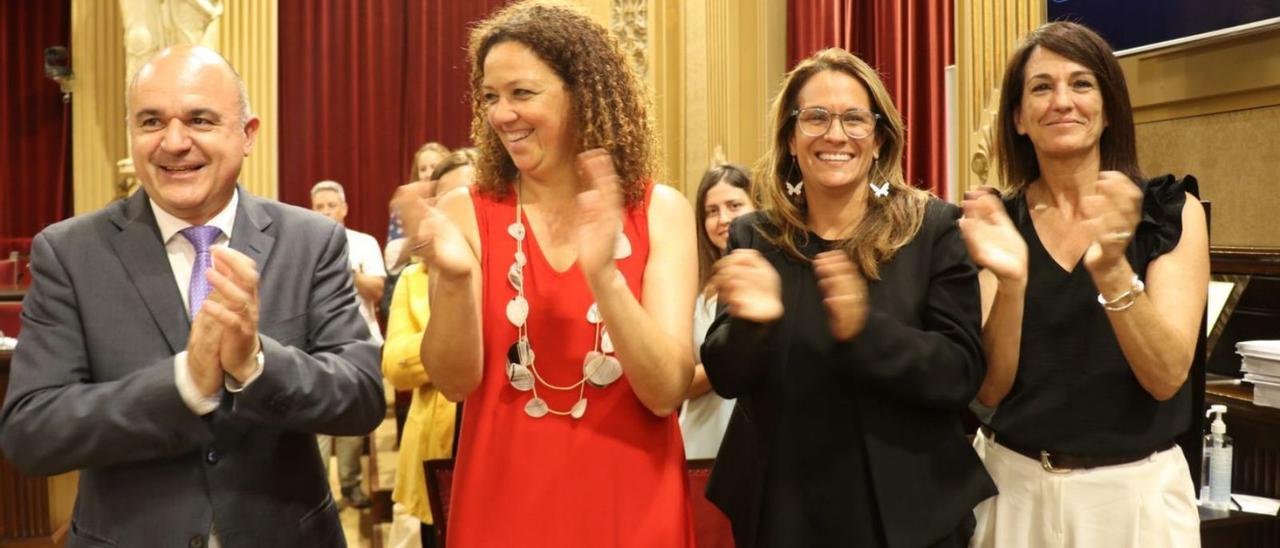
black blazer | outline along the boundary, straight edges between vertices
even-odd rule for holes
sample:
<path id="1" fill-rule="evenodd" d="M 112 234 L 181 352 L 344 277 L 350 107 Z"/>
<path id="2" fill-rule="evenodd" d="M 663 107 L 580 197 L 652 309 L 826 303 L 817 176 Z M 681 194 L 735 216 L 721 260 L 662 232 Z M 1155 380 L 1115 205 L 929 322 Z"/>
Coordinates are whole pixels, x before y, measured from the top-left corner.
<path id="1" fill-rule="evenodd" d="M 785 312 L 781 320 L 765 326 L 731 318 L 722 309 L 702 346 L 703 365 L 717 394 L 738 400 L 706 494 L 731 519 L 738 546 L 757 546 L 762 507 L 768 506 L 771 459 L 820 464 L 787 473 L 804 480 L 803 492 L 787 500 L 804 499 L 807 514 L 826 516 L 795 535 L 811 545 L 840 543 L 840 511 L 828 507 L 848 500 L 851 490 L 870 491 L 883 537 L 889 546 L 922 547 L 947 539 L 967 520 L 975 504 L 997 493 L 994 485 L 967 440 L 959 417 L 976 393 L 986 372 L 980 332 L 980 296 L 976 274 L 954 222 L 960 213 L 955 206 L 930 198 L 919 234 L 880 268 L 880 280 L 868 282 L 870 309 L 866 328 L 853 340 L 838 344 L 830 335 L 810 262 L 789 257 L 759 233 L 771 229 L 760 212 L 739 218 L 731 229 L 729 247 L 758 249 L 780 274 Z M 828 455 L 839 455 L 846 448 L 865 458 L 865 472 L 843 473 Z M 777 444 L 781 431 L 794 440 L 798 431 L 818 444 Z M 827 245 L 811 237 L 804 251 L 816 253 Z M 794 361 L 798 354 L 809 356 L 803 364 Z M 850 482 L 869 481 L 871 489 Z M 797 338 L 811 347 L 796 348 Z"/>

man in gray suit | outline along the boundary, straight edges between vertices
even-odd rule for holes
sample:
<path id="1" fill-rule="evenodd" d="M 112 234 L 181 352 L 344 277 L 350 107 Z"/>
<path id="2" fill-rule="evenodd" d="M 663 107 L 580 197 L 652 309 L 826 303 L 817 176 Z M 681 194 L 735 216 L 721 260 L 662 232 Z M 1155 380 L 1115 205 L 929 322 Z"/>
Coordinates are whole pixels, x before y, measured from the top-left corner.
<path id="1" fill-rule="evenodd" d="M 343 546 L 345 542 L 314 439 L 317 433 L 345 436 L 365 435 L 381 421 L 385 409 L 376 348 L 356 308 L 343 228 L 316 213 L 250 196 L 235 184 L 244 158 L 250 153 L 260 121 L 251 115 L 243 83 L 229 63 L 207 48 L 177 47 L 164 51 L 141 68 L 130 85 L 128 111 L 133 158 L 143 190 L 104 209 L 50 226 L 35 238 L 32 249 L 33 283 L 23 306 L 21 336 L 12 360 L 11 382 L 0 418 L 0 442 L 6 455 L 26 474 L 53 474 L 79 469 L 81 480 L 67 546 Z"/>

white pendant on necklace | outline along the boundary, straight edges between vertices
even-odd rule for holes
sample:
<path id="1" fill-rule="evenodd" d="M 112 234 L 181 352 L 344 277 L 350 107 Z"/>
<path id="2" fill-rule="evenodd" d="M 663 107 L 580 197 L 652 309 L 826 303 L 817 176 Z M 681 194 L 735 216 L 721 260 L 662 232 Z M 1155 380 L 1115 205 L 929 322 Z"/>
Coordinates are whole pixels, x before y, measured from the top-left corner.
<path id="1" fill-rule="evenodd" d="M 522 250 L 517 250 L 514 255 L 515 261 L 518 266 L 522 267 L 527 264 L 527 258 L 525 254 Z"/>
<path id="2" fill-rule="evenodd" d="M 531 417 L 536 418 L 540 418 L 546 415 L 549 410 L 547 403 L 542 399 L 535 396 L 527 402 L 525 409 L 525 413 Z"/>
<path id="3" fill-rule="evenodd" d="M 521 241 L 525 238 L 526 230 L 523 224 L 519 222 L 515 222 L 508 226 L 508 234 L 518 241 Z"/>
<path id="4" fill-rule="evenodd" d="M 533 388 L 534 378 L 528 367 L 517 363 L 508 363 L 507 368 L 509 383 L 516 389 L 522 391 L 528 391 Z"/>
<path id="5" fill-rule="evenodd" d="M 616 239 L 614 256 L 615 260 L 620 260 L 629 257 L 632 253 L 632 249 L 631 244 L 625 233 L 619 232 Z"/>
<path id="6" fill-rule="evenodd" d="M 586 318 L 589 323 L 594 324 L 592 325 L 601 323 L 601 319 L 597 303 L 592 303 L 588 309 Z"/>
<path id="7" fill-rule="evenodd" d="M 605 353 L 614 353 L 614 347 L 610 336 L 607 329 L 602 329 L 601 340 L 601 350 Z"/>
<path id="8" fill-rule="evenodd" d="M 510 300 L 506 307 L 506 311 L 507 319 L 515 326 L 520 327 L 524 325 L 529 313 L 529 306 L 527 301 L 523 296 L 517 295 Z"/>
<path id="9" fill-rule="evenodd" d="M 535 360 L 535 355 L 531 345 L 527 337 L 521 337 L 516 344 L 518 363 L 519 363 L 525 366 L 532 366 Z"/>
<path id="10" fill-rule="evenodd" d="M 583 373 L 587 378 L 588 383 L 597 388 L 603 388 L 619 379 L 622 374 L 620 363 L 614 358 L 592 350 L 585 355 L 583 367 Z"/>
<path id="11" fill-rule="evenodd" d="M 570 411 L 570 416 L 575 419 L 580 419 L 585 413 L 587 404 L 587 400 L 584 398 L 580 398 L 573 406 Z"/>
<path id="12" fill-rule="evenodd" d="M 508 272 L 508 280 L 512 287 L 518 291 L 522 290 L 522 285 L 523 279 L 522 270 L 519 265 L 513 263 Z"/>

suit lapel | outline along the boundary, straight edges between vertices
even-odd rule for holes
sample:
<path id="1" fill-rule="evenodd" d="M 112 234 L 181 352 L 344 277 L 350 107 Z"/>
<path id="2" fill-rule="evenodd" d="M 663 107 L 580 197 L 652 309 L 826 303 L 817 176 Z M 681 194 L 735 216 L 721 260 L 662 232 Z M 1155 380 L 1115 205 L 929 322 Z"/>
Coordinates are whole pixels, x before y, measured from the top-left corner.
<path id="1" fill-rule="evenodd" d="M 143 300 L 153 320 L 164 336 L 172 351 L 176 353 L 186 348 L 190 322 L 174 279 L 173 272 L 152 211 L 146 193 L 140 190 L 120 204 L 111 220 L 119 230 L 111 242 L 131 282 Z"/>
<path id="2" fill-rule="evenodd" d="M 274 245 L 275 238 L 266 232 L 273 220 L 262 206 L 262 200 L 247 193 L 243 188 L 239 188 L 239 204 L 230 244 L 231 248 L 243 253 L 253 259 L 260 274 Z"/>
<path id="3" fill-rule="evenodd" d="M 275 238 L 267 232 L 274 219 L 263 207 L 263 200 L 248 194 L 243 187 L 239 187 L 239 204 L 232 232 L 230 247 L 244 254 L 253 260 L 259 273 L 259 299 L 267 298 L 260 292 L 265 278 L 264 267 L 274 245 Z M 238 447 L 241 439 L 253 426 L 241 418 L 236 417 L 233 412 L 233 397 L 224 393 L 219 412 L 213 414 L 214 428 L 219 446 Z M 265 307 L 271 305 L 261 300 L 259 306 Z"/>

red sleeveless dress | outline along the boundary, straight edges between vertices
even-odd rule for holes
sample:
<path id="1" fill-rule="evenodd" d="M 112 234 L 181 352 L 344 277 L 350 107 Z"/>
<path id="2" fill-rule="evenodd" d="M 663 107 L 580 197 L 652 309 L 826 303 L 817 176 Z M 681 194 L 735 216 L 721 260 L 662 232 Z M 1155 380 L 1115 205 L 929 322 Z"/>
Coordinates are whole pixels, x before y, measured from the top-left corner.
<path id="1" fill-rule="evenodd" d="M 506 355 L 517 338 L 517 328 L 508 321 L 504 310 L 516 292 L 506 279 L 517 244 L 507 231 L 515 219 L 515 193 L 499 201 L 472 188 L 472 196 L 482 249 L 482 321 L 485 370 L 481 384 L 465 401 L 456 463 L 446 538 L 450 547 L 692 547 L 694 542 L 682 443 L 676 416 L 660 418 L 652 414 L 635 395 L 625 375 L 603 389 L 586 386 L 587 409 L 581 419 L 549 414 L 541 418 L 528 417 L 523 408 L 534 395 L 513 388 L 506 378 Z M 542 253 L 532 229 L 527 231 L 524 250 L 528 258 L 524 271 L 525 295 L 529 302 L 528 333 L 539 372 L 552 384 L 569 385 L 581 379 L 584 354 L 593 348 L 596 328 L 585 319 L 593 298 L 577 262 L 564 272 L 555 272 Z M 646 212 L 653 185 L 648 186 L 644 202 L 624 211 L 624 229 L 633 253 L 617 263 L 634 295 L 639 299 L 650 248 Z M 578 391 L 556 391 L 540 385 L 537 392 L 553 410 L 568 411 L 578 399 Z"/>

